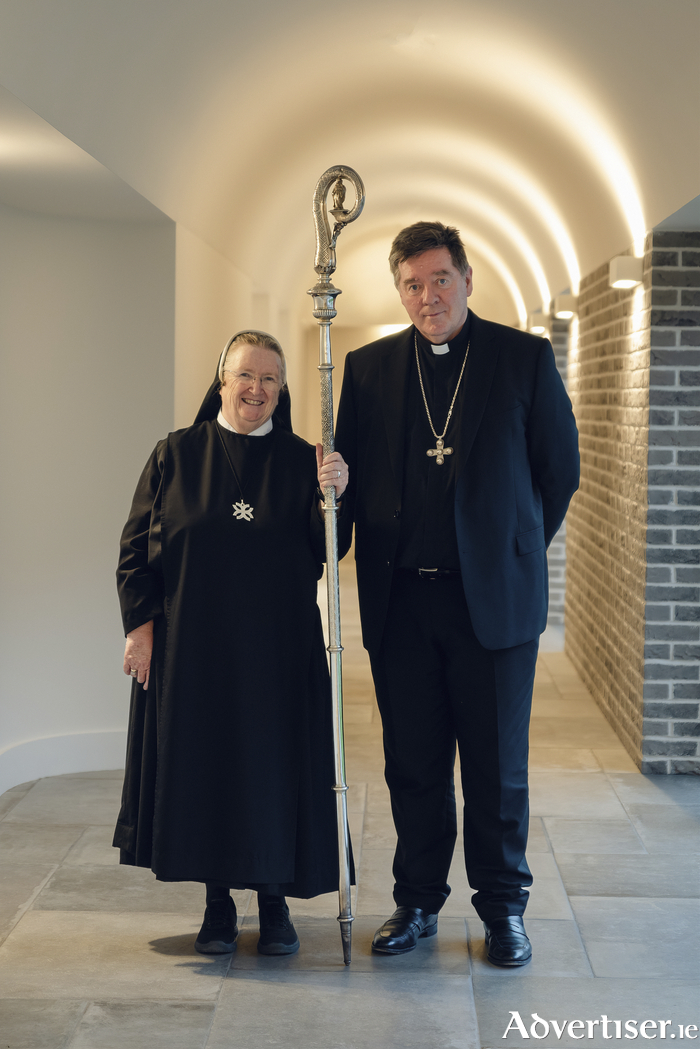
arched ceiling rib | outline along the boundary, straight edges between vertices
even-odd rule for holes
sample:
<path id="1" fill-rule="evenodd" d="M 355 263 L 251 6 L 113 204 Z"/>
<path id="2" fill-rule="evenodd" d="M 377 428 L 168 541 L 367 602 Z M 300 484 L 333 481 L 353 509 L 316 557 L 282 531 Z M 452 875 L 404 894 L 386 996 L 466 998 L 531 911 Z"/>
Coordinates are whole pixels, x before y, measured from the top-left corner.
<path id="1" fill-rule="evenodd" d="M 631 244 L 639 252 L 644 230 L 696 195 L 697 149 L 687 129 L 696 120 L 695 45 L 700 10 L 694 0 L 622 0 L 582 4 L 550 0 L 525 5 L 519 0 L 448 0 L 426 18 L 424 4 L 409 0 L 353 0 L 321 21 L 313 0 L 197 0 L 123 0 L 98 4 L 91 0 L 1 0 L 0 82 L 166 213 L 231 258 L 254 282 L 303 314 L 305 303 L 297 301 L 302 269 L 312 273 L 313 241 L 309 203 L 317 177 L 332 163 L 350 163 L 364 177 L 368 195 L 365 215 L 344 236 L 341 258 L 363 257 L 369 273 L 369 244 L 383 267 L 392 233 L 405 221 L 431 216 L 460 225 L 484 268 L 485 290 L 508 314 L 538 307 L 550 293 L 577 288 L 580 275 Z M 664 97 L 662 74 L 650 91 L 649 72 L 663 68 L 673 101 Z M 675 160 L 658 171 L 664 151 Z"/>

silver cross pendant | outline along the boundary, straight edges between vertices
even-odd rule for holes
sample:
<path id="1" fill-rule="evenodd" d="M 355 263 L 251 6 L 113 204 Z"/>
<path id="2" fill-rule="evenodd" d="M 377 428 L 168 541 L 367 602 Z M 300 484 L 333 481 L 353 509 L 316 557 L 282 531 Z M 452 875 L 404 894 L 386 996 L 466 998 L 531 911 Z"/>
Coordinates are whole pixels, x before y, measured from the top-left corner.
<path id="1" fill-rule="evenodd" d="M 437 465 L 441 465 L 444 464 L 444 456 L 453 454 L 453 448 L 449 447 L 445 448 L 443 438 L 436 438 L 436 449 L 427 449 L 427 455 L 430 457 L 435 457 Z"/>

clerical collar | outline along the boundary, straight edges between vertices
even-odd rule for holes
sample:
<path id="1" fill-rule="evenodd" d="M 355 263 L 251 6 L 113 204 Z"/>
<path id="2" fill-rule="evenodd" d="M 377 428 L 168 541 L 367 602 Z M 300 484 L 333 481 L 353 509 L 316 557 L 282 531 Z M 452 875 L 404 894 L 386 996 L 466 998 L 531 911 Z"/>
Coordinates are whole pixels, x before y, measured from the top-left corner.
<path id="1" fill-rule="evenodd" d="M 419 332 L 417 332 L 418 343 L 424 351 L 429 351 L 436 356 L 441 356 L 449 353 L 450 349 L 456 349 L 463 350 L 468 341 L 470 324 L 470 311 L 468 310 L 464 324 L 457 335 L 448 343 L 436 344 L 430 342 Z"/>
<path id="2" fill-rule="evenodd" d="M 266 422 L 256 429 L 245 435 L 246 436 L 263 436 L 271 432 L 273 428 L 273 422 L 271 416 Z M 216 421 L 224 428 L 235 433 L 240 433 L 234 427 L 230 425 L 223 415 L 222 410 L 219 410 Z"/>

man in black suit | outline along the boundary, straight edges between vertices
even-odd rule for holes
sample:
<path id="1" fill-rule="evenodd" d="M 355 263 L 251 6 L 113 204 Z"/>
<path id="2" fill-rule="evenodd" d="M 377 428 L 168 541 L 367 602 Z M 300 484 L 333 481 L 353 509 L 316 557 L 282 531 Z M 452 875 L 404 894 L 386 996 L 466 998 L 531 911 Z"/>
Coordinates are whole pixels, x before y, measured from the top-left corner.
<path id="1" fill-rule="evenodd" d="M 578 482 L 577 430 L 549 341 L 480 319 L 467 308 L 473 275 L 457 230 L 435 222 L 419 222 L 398 233 L 388 260 L 412 327 L 348 354 L 339 410 L 335 445 L 351 468 L 343 525 L 354 519 L 357 572 L 364 645 L 368 649 L 383 726 L 386 771 L 398 841 L 393 868 L 397 911 L 375 934 L 373 951 L 402 954 L 437 932 L 437 916 L 450 891 L 447 878 L 457 833 L 454 775 L 455 750 L 459 747 L 464 798 L 464 851 L 472 901 L 484 924 L 490 962 L 505 966 L 523 965 L 532 955 L 522 919 L 532 878 L 525 857 L 528 824 L 527 739 L 538 639 L 546 624 L 548 594 L 546 548 L 560 526 Z"/>

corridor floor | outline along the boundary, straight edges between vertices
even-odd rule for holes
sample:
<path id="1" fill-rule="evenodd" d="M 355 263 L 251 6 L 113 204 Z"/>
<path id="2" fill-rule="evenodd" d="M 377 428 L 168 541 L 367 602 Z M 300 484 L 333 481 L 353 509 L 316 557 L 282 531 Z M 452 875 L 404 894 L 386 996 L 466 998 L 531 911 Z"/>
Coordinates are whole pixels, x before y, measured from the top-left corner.
<path id="1" fill-rule="evenodd" d="M 485 962 L 482 927 L 473 910 L 458 845 L 451 878 L 452 894 L 440 918 L 438 935 L 401 958 L 372 956 L 369 949 L 373 931 L 392 912 L 391 866 L 394 838 L 387 792 L 383 782 L 380 729 L 365 655 L 361 646 L 352 576 L 343 566 L 344 672 L 351 828 L 359 871 L 351 967 L 343 967 L 335 896 L 290 903 L 301 942 L 299 954 L 285 959 L 258 956 L 256 905 L 249 892 L 234 894 L 242 925 L 236 954 L 221 958 L 202 958 L 192 947 L 203 913 L 203 888 L 195 884 L 158 884 L 149 871 L 120 867 L 110 843 L 122 784 L 120 771 L 63 775 L 21 785 L 0 797 L 0 1049 L 464 1049 L 501 1046 L 603 1046 L 643 1038 L 697 1038 L 700 1026 L 698 863 L 700 848 L 700 777 L 643 777 L 635 768 L 562 652 L 540 654 L 531 731 L 531 824 L 529 860 L 535 879 L 526 919 L 534 950 L 533 962 L 520 970 L 498 970 Z"/>

